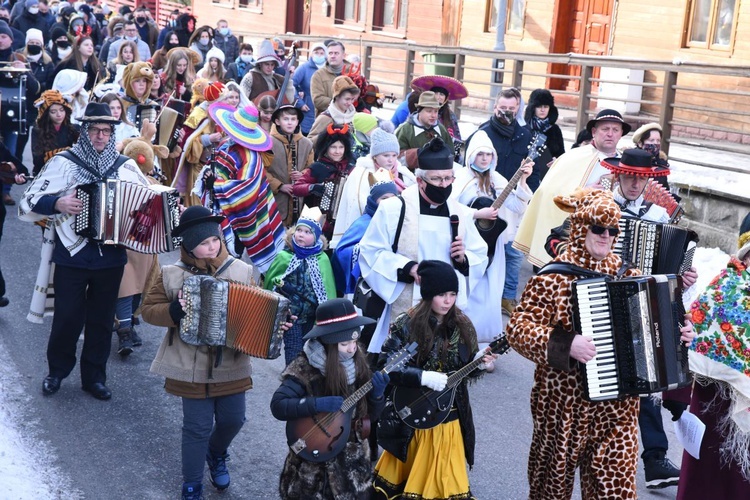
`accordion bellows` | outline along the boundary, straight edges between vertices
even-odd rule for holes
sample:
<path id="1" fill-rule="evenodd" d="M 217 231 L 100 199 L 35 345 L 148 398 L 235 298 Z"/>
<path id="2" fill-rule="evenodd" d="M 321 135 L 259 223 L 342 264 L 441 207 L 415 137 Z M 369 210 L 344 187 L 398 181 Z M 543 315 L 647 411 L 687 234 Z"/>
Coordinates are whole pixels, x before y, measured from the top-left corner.
<path id="1" fill-rule="evenodd" d="M 281 327 L 287 320 L 289 313 L 289 300 L 279 294 L 257 287 L 219 279 L 205 275 L 195 275 L 187 278 L 183 283 L 182 295 L 186 303 L 186 315 L 180 322 L 180 339 L 191 345 L 224 346 L 237 350 L 250 356 L 266 359 L 274 359 L 280 356 L 283 337 Z"/>

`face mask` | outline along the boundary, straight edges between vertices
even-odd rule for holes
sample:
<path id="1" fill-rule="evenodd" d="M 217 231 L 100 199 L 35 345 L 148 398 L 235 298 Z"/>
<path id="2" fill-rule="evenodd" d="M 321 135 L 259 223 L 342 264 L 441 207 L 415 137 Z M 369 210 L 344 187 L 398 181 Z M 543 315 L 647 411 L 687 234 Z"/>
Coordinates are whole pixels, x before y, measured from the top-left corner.
<path id="1" fill-rule="evenodd" d="M 644 150 L 649 152 L 654 158 L 658 158 L 660 153 L 660 145 L 652 144 L 645 144 L 643 147 Z"/>
<path id="2" fill-rule="evenodd" d="M 199 42 L 202 46 L 207 46 L 210 40 L 206 39 L 200 39 Z"/>
<path id="3" fill-rule="evenodd" d="M 508 110 L 504 111 L 501 111 L 499 115 L 497 116 L 500 121 L 505 124 L 508 125 L 512 123 L 515 117 L 513 112 Z"/>
<path id="4" fill-rule="evenodd" d="M 251 55 L 240 55 L 240 60 L 243 62 L 247 63 L 251 63 L 254 59 L 255 58 Z"/>
<path id="5" fill-rule="evenodd" d="M 35 45 L 27 45 L 27 50 L 30 55 L 37 55 L 41 54 L 42 50 L 42 47 Z"/>
<path id="6" fill-rule="evenodd" d="M 312 57 L 312 61 L 319 67 L 323 66 L 324 65 L 326 61 L 326 57 L 323 55 L 318 56 L 314 55 Z"/>
<path id="7" fill-rule="evenodd" d="M 72 48 L 70 47 L 63 49 L 58 47 L 58 54 L 59 58 L 63 59 L 69 55 L 72 51 Z"/>
<path id="8" fill-rule="evenodd" d="M 477 171 L 475 172 L 483 173 L 485 172 L 490 168 L 491 164 L 488 164 L 486 167 L 482 168 L 479 167 L 472 163 L 470 166 L 471 166 L 472 170 Z"/>
<path id="9" fill-rule="evenodd" d="M 131 37 L 129 36 L 125 36 L 124 38 L 129 41 L 136 42 L 138 39 L 138 37 L 136 36 Z"/>
<path id="10" fill-rule="evenodd" d="M 144 17 L 137 17 L 136 20 L 137 24 L 142 25 L 146 23 L 146 18 Z"/>
<path id="11" fill-rule="evenodd" d="M 3 21 L 10 25 L 10 20 L 9 18 L 1 17 L 0 16 L 0 21 Z"/>
<path id="12" fill-rule="evenodd" d="M 28 9 L 28 12 L 33 15 L 35 15 L 39 12 L 39 8 L 37 7 L 32 7 Z"/>
<path id="13" fill-rule="evenodd" d="M 430 200 L 434 203 L 439 205 L 444 203 L 450 196 L 452 192 L 452 185 L 450 185 L 443 187 L 436 186 L 425 181 L 425 185 L 424 192 L 426 196 Z"/>
<path id="14" fill-rule="evenodd" d="M 222 36 L 226 36 L 228 35 L 230 31 L 229 28 L 222 28 L 218 30 L 219 32 Z"/>
<path id="15" fill-rule="evenodd" d="M 70 47 L 70 42 L 66 40 L 62 40 L 64 41 L 57 41 L 56 44 L 58 48 L 58 53 L 60 50 L 61 49 L 65 49 L 69 47 Z"/>

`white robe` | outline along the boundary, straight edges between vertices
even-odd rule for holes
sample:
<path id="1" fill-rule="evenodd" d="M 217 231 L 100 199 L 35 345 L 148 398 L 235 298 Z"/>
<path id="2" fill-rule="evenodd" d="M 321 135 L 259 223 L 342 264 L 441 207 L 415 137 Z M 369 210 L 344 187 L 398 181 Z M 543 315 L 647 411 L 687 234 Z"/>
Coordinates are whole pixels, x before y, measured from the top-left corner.
<path id="1" fill-rule="evenodd" d="M 478 343 L 488 343 L 503 331 L 501 305 L 505 277 L 505 253 L 506 233 L 514 232 L 516 221 L 525 211 L 533 193 L 526 185 L 525 190 L 518 187 L 510 193 L 498 212 L 498 216 L 510 224 L 496 241 L 494 257 L 482 277 L 472 289 L 468 297 L 468 305 L 462 310 L 471 320 L 477 332 Z M 452 197 L 464 205 L 469 205 L 479 196 L 488 196 L 492 197 L 492 193 L 484 193 L 480 191 L 477 178 L 471 168 L 465 167 L 457 172 L 453 187 Z M 491 171 L 491 180 L 497 195 L 508 185 L 507 180 L 496 171 Z"/>
<path id="2" fill-rule="evenodd" d="M 360 266 L 364 279 L 386 303 L 385 311 L 379 320 L 368 351 L 378 353 L 387 336 L 390 323 L 398 315 L 418 303 L 421 298 L 419 286 L 398 281 L 398 270 L 404 268 L 409 261 L 419 262 L 430 259 L 451 263 L 449 251 L 451 240 L 450 220 L 446 217 L 425 216 L 420 214 L 419 192 L 417 184 L 405 189 L 401 195 L 406 203 L 405 216 L 397 253 L 391 251 L 403 202 L 397 197 L 382 200 L 360 243 Z M 468 278 L 456 271 L 459 281 L 459 290 L 456 305 L 463 309 L 467 303 L 467 297 L 481 279 L 487 266 L 487 247 L 473 223 L 473 211 L 450 198 L 448 202 L 449 213 L 459 215 L 459 234 L 463 239 L 470 268 Z"/>

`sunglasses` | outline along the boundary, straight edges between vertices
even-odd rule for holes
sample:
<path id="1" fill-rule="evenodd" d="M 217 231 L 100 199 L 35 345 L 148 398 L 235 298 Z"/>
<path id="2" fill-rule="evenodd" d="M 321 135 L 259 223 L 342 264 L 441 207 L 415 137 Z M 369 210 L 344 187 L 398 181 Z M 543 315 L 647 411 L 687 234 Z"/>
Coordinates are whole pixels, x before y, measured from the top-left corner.
<path id="1" fill-rule="evenodd" d="M 591 225 L 590 230 L 596 235 L 601 235 L 605 233 L 605 231 L 608 232 L 609 236 L 614 237 L 619 234 L 619 227 L 605 227 L 597 225 Z"/>

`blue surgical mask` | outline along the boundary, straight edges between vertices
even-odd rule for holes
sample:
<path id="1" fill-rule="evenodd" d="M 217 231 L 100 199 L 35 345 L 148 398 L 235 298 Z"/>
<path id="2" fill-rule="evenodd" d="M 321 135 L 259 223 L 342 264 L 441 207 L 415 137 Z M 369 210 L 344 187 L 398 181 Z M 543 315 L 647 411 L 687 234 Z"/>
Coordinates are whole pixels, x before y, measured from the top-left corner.
<path id="1" fill-rule="evenodd" d="M 217 31 L 223 36 L 227 36 L 230 32 L 229 28 L 221 28 Z"/>
<path id="2" fill-rule="evenodd" d="M 207 46 L 208 45 L 210 40 L 208 39 L 199 39 L 199 41 L 200 45 L 205 46 Z"/>
<path id="3" fill-rule="evenodd" d="M 312 61 L 319 67 L 320 67 L 324 65 L 326 61 L 326 57 L 324 55 L 316 56 L 318 55 L 313 55 L 312 57 Z"/>

